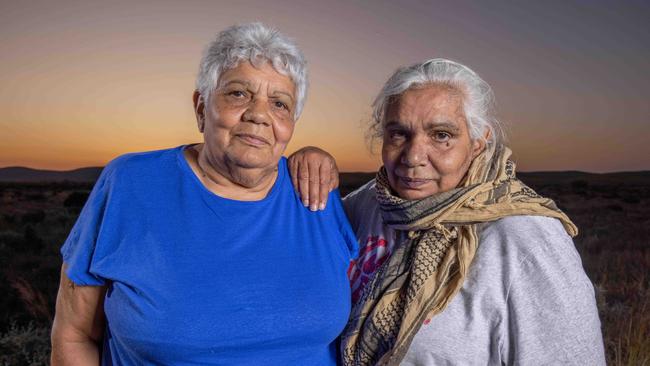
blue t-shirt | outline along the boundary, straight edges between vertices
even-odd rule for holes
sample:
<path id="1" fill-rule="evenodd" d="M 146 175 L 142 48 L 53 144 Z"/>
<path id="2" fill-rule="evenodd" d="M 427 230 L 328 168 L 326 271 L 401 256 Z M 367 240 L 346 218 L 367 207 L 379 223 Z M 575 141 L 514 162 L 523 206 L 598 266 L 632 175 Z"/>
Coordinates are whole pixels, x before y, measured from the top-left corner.
<path id="1" fill-rule="evenodd" d="M 237 201 L 220 197 L 207 190 L 195 175 L 184 158 L 182 146 L 174 149 L 125 155 L 114 160 L 105 168 L 61 251 L 66 264 L 68 277 L 78 285 L 107 286 L 104 308 L 107 321 L 102 357 L 103 364 L 138 365 L 332 365 L 336 364 L 335 340 L 344 327 L 350 311 L 350 289 L 346 271 L 357 250 L 356 240 L 344 213 L 338 192 L 332 192 L 325 211 L 311 212 L 304 207 L 292 186 L 284 157 L 279 163 L 277 179 L 267 197 L 258 201 Z"/>

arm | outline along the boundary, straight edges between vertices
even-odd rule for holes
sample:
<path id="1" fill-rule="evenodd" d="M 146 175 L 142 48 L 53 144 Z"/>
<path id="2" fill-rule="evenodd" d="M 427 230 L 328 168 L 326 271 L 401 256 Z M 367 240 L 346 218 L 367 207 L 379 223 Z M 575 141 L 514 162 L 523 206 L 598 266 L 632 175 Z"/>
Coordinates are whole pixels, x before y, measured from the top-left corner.
<path id="1" fill-rule="evenodd" d="M 558 220 L 537 217 L 526 221 L 535 221 L 539 225 L 530 225 L 523 219 L 510 220 L 510 226 L 518 225 L 520 232 L 518 236 L 505 238 L 514 241 L 508 245 L 514 246 L 516 241 L 527 248 L 521 254 L 519 264 L 512 269 L 513 278 L 508 289 L 507 301 L 508 311 L 506 329 L 508 335 L 504 342 L 505 354 L 509 364 L 527 364 L 605 365 L 603 344 L 593 286 L 583 270 L 580 258 L 571 239 L 564 231 Z"/>
<path id="2" fill-rule="evenodd" d="M 298 191 L 305 206 L 309 206 L 311 211 L 323 210 L 327 203 L 328 193 L 339 186 L 339 175 L 335 160 L 330 154 L 316 147 L 305 147 L 291 154 L 288 160 L 293 185 Z"/>
<path id="3" fill-rule="evenodd" d="M 54 366 L 59 365 L 100 365 L 99 351 L 104 330 L 105 322 L 103 307 L 103 302 L 106 286 L 78 286 L 66 276 L 64 263 L 61 272 L 61 278 L 56 303 L 56 312 L 52 328 L 51 340 L 52 344 L 51 364 Z"/>

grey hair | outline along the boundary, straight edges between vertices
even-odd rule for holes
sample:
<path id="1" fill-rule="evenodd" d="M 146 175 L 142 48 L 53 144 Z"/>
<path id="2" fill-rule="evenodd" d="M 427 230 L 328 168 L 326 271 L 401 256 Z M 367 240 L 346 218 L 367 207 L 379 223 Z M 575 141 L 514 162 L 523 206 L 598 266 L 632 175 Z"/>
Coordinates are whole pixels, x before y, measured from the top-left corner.
<path id="1" fill-rule="evenodd" d="M 206 101 L 217 86 L 221 75 L 226 71 L 237 66 L 242 61 L 248 61 L 256 67 L 268 61 L 276 71 L 291 78 L 296 87 L 296 103 L 293 117 L 297 120 L 301 113 L 306 99 L 308 84 L 306 60 L 302 52 L 293 41 L 278 31 L 258 22 L 239 25 L 234 25 L 220 32 L 214 40 L 207 45 L 202 57 L 196 82 L 196 88 Z"/>
<path id="2" fill-rule="evenodd" d="M 387 108 L 392 99 L 400 95 L 409 89 L 425 87 L 432 84 L 445 85 L 457 90 L 463 95 L 463 108 L 472 140 L 483 139 L 487 129 L 490 133 L 486 142 L 489 148 L 499 147 L 504 143 L 505 137 L 503 127 L 495 116 L 494 95 L 490 86 L 472 70 L 466 66 L 457 62 L 440 58 L 432 59 L 406 67 L 402 67 L 396 70 L 385 84 L 373 103 L 373 120 L 370 127 L 371 134 L 378 138 L 383 132 L 383 124 Z"/>

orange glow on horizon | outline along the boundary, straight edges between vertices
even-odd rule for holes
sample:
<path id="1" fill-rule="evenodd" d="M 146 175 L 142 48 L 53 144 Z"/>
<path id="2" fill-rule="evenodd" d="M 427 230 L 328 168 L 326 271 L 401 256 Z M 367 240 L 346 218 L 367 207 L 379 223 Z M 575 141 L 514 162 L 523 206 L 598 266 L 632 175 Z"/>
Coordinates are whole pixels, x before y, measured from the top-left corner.
<path id="1" fill-rule="evenodd" d="M 287 153 L 306 145 L 317 145 L 336 156 L 341 171 L 375 171 L 380 164 L 380 156 L 369 152 L 363 137 L 372 101 L 388 76 L 398 67 L 438 56 L 461 61 L 477 71 L 494 89 L 499 117 L 509 126 L 510 143 L 521 170 L 578 170 L 595 172 L 650 170 L 650 145 L 646 142 L 650 126 L 650 106 L 645 97 L 650 79 L 646 64 L 650 56 L 647 9 L 620 4 L 593 4 L 589 13 L 565 4 L 529 3 L 516 6 L 478 3 L 470 8 L 454 4 L 436 5 L 425 2 L 378 3 L 371 5 L 353 2 L 307 3 L 288 0 L 279 4 L 254 0 L 244 3 L 155 2 L 148 0 L 129 2 L 122 0 L 100 3 L 65 0 L 54 2 L 16 2 L 4 4 L 0 17 L 0 86 L 0 167 L 15 166 L 60 170 L 103 165 L 122 153 L 167 148 L 203 140 L 195 127 L 191 98 L 202 48 L 218 31 L 234 23 L 262 21 L 295 38 L 309 61 L 311 90 Z M 619 17 L 608 17 L 614 9 Z"/>

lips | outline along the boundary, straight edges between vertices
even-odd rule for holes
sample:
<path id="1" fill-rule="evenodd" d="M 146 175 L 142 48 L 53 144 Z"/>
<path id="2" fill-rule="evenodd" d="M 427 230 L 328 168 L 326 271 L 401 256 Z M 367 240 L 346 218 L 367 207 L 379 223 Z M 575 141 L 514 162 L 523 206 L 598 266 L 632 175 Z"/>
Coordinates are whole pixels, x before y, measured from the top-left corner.
<path id="1" fill-rule="evenodd" d="M 251 134 L 237 134 L 234 136 L 238 138 L 246 144 L 253 146 L 259 147 L 263 146 L 270 145 L 269 141 L 263 137 L 257 135 Z"/>
<path id="2" fill-rule="evenodd" d="M 398 181 L 399 180 L 400 184 L 408 188 L 415 189 L 419 188 L 424 185 L 432 181 L 432 179 L 422 178 L 416 178 L 397 176 Z"/>

